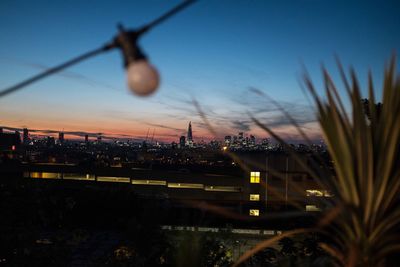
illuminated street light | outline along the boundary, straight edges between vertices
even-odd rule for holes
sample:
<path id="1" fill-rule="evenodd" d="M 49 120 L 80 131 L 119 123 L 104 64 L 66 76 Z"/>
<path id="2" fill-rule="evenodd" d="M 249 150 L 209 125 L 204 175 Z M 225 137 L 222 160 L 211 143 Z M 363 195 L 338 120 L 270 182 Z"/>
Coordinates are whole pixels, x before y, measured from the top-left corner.
<path id="1" fill-rule="evenodd" d="M 99 48 L 86 53 L 41 73 L 4 90 L 0 91 L 0 97 L 2 97 L 19 90 L 28 85 L 77 63 L 101 53 L 117 48 L 121 50 L 124 60 L 124 67 L 126 68 L 127 80 L 128 86 L 133 93 L 140 96 L 146 96 L 151 94 L 158 88 L 160 81 L 158 71 L 148 62 L 147 58 L 142 52 L 137 43 L 140 36 L 173 15 L 180 11 L 194 2 L 196 0 L 186 0 L 152 22 L 137 30 L 125 30 L 122 25 L 118 25 L 119 33 L 112 41 Z"/>

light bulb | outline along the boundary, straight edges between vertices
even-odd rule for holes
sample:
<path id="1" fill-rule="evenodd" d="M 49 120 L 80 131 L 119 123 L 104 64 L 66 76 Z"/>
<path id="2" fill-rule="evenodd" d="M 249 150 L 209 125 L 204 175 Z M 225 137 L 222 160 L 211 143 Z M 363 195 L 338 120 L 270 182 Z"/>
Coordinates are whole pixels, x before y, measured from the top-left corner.
<path id="1" fill-rule="evenodd" d="M 128 86 L 133 93 L 140 96 L 147 96 L 153 93 L 157 88 L 159 84 L 159 75 L 157 70 L 146 60 L 138 60 L 133 62 L 128 65 L 127 72 L 127 80 Z"/>

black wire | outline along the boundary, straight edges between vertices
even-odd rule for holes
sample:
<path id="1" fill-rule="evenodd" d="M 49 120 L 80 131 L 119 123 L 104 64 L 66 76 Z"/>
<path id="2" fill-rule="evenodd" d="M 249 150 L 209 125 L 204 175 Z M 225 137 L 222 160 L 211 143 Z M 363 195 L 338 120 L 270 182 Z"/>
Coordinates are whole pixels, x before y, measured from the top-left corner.
<path id="1" fill-rule="evenodd" d="M 108 50 L 112 48 L 109 44 L 100 48 L 90 51 L 59 65 L 55 67 L 49 69 L 41 73 L 23 81 L 13 86 L 8 88 L 1 91 L 0 92 L 0 98 L 12 93 L 23 88 L 24 87 L 32 83 L 45 77 L 60 71 L 68 67 L 86 59 Z"/>
<path id="2" fill-rule="evenodd" d="M 35 82 L 50 75 L 60 71 L 66 68 L 79 62 L 115 47 L 115 44 L 111 43 L 100 48 L 88 52 L 70 60 L 57 66 L 47 70 L 39 74 L 21 82 L 13 86 L 0 91 L 0 98 L 19 90 L 26 86 Z M 175 7 L 163 15 L 148 24 L 139 30 L 137 33 L 139 35 L 146 32 L 152 28 L 183 9 L 196 1 L 194 0 L 187 0 L 180 4 Z"/>
<path id="3" fill-rule="evenodd" d="M 183 9 L 187 7 L 196 1 L 197 0 L 186 0 L 169 11 L 167 12 L 163 15 L 149 23 L 139 30 L 139 31 L 137 32 L 141 34 L 146 32 L 155 26 L 159 24 L 165 20 L 172 16 Z"/>

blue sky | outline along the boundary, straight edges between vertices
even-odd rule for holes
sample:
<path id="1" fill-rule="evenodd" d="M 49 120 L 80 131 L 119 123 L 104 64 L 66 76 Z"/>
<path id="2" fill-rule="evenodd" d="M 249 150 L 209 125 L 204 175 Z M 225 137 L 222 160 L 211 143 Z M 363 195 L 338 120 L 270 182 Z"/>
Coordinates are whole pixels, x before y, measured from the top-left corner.
<path id="1" fill-rule="evenodd" d="M 338 54 L 345 66 L 353 65 L 365 85 L 367 70 L 371 69 L 379 86 L 384 65 L 393 52 L 399 52 L 400 5 L 395 1 L 234 1 L 199 1 L 181 13 L 155 28 L 140 40 L 141 47 L 161 74 L 161 86 L 156 94 L 145 99 L 131 95 L 126 88 L 124 71 L 119 51 L 113 51 L 89 60 L 0 100 L 0 125 L 38 129 L 97 132 L 118 136 L 144 137 L 149 129 L 155 129 L 156 140 L 174 141 L 186 130 L 188 121 L 193 121 L 194 134 L 198 139 L 209 139 L 210 135 L 191 100 L 196 100 L 218 130 L 219 136 L 244 131 L 262 137 L 267 136 L 252 124 L 246 112 L 251 112 L 290 138 L 295 138 L 287 122 L 269 101 L 253 93 L 248 87 L 257 88 L 281 103 L 308 129 L 311 135 L 319 135 L 311 110 L 298 84 L 304 63 L 315 82 L 320 85 L 320 67 L 323 62 L 337 79 L 333 55 Z M 4 88 L 74 56 L 97 47 L 112 39 L 116 33 L 116 23 L 121 22 L 128 28 L 139 27 L 176 5 L 180 1 L 18 1 L 2 0 L 0 4 L 0 88 Z"/>

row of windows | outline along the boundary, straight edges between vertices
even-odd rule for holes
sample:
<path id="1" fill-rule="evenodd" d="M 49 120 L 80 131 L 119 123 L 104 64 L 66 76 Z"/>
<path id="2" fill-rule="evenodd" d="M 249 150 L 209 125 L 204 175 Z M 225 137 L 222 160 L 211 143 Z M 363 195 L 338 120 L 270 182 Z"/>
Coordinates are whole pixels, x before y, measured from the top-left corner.
<path id="1" fill-rule="evenodd" d="M 32 172 L 25 175 L 31 178 L 57 179 L 61 179 L 61 173 L 36 172 Z M 90 177 L 86 177 L 78 174 L 66 174 L 68 173 L 64 174 L 64 179 L 68 179 L 83 180 L 85 179 L 90 180 L 94 180 L 91 174 Z M 260 183 L 260 172 L 256 171 L 252 171 L 251 173 L 250 171 L 250 183 Z M 105 177 L 101 177 L 100 180 L 103 181 L 113 181 L 117 182 L 121 181 L 126 182 L 126 179 L 109 179 L 109 177 Z M 300 175 L 295 175 L 291 177 L 295 181 L 302 181 L 302 176 Z M 273 175 L 271 176 L 273 180 L 282 180 L 281 178 Z M 143 184 L 139 181 L 150 181 L 152 180 L 136 180 L 140 182 L 136 183 L 139 184 Z M 307 192 L 307 195 L 312 195 L 315 193 L 311 192 Z M 318 192 L 314 194 L 319 197 Z M 117 178 L 115 177 L 110 177 L 111 178 Z M 325 193 L 322 194 L 325 196 Z"/>
<path id="2" fill-rule="evenodd" d="M 98 176 L 97 179 L 97 181 L 102 182 L 115 182 L 126 183 L 130 183 L 130 178 L 128 177 L 110 177 L 102 176 Z"/>
<path id="3" fill-rule="evenodd" d="M 241 187 L 235 186 L 217 186 L 207 185 L 196 183 L 169 183 L 164 180 L 155 180 L 135 179 L 131 179 L 128 177 L 120 177 L 98 176 L 96 181 L 103 182 L 111 182 L 126 183 L 130 183 L 134 185 L 144 185 L 167 186 L 168 188 L 191 189 L 202 189 L 206 191 L 225 192 L 241 192 Z M 86 174 L 86 175 L 75 173 L 64 173 L 34 172 L 24 172 L 24 177 L 27 178 L 52 179 L 79 180 L 91 181 L 95 181 L 96 179 L 95 175 L 91 174 Z"/>
<path id="4" fill-rule="evenodd" d="M 204 185 L 203 184 L 187 183 L 168 183 L 168 187 L 171 188 L 180 188 L 197 189 L 203 189 L 204 187 Z"/>
<path id="5" fill-rule="evenodd" d="M 250 172 L 250 183 L 260 183 L 260 172 L 255 171 L 251 171 L 253 172 Z M 259 201 L 260 199 L 260 195 L 258 194 L 250 194 L 249 196 L 249 200 L 252 201 Z M 259 216 L 259 212 L 260 213 L 258 209 L 250 209 L 249 212 L 249 216 Z"/>
<path id="6" fill-rule="evenodd" d="M 205 185 L 204 190 L 208 191 L 212 191 L 227 192 L 240 192 L 241 190 L 241 188 L 240 187 L 230 186 L 206 186 Z"/>
<path id="7" fill-rule="evenodd" d="M 251 171 L 253 172 L 250 172 L 250 183 L 260 183 L 260 172 L 255 171 Z M 250 194 L 249 196 L 249 200 L 252 201 L 259 201 L 260 199 L 260 195 L 258 194 Z M 260 213 L 258 209 L 250 209 L 249 212 L 249 216 L 259 216 Z"/>
<path id="8" fill-rule="evenodd" d="M 133 178 L 131 183 L 135 185 L 159 185 L 166 186 L 167 184 L 167 182 L 162 180 L 135 180 Z"/>

